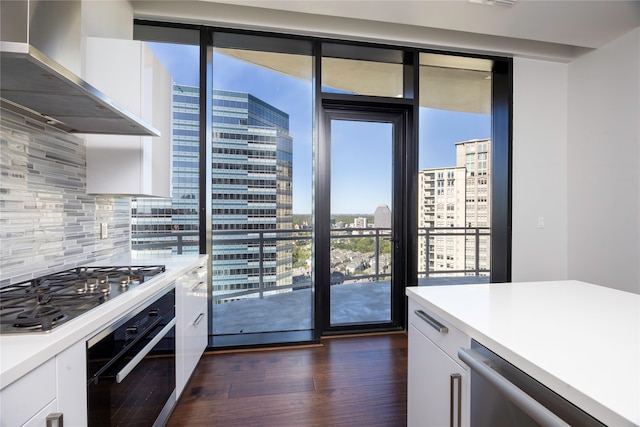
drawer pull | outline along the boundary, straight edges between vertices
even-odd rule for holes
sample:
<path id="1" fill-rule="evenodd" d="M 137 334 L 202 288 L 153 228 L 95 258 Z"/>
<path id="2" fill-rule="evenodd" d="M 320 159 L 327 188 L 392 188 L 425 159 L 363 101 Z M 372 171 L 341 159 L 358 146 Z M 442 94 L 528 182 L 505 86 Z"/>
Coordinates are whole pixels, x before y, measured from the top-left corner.
<path id="1" fill-rule="evenodd" d="M 191 290 L 191 292 L 195 292 L 196 291 L 204 285 L 205 283 L 204 281 L 200 281 L 199 283 L 194 286 Z"/>
<path id="2" fill-rule="evenodd" d="M 461 399 L 462 391 L 461 393 L 462 379 L 461 374 L 457 373 L 450 375 L 450 427 L 461 427 Z M 453 421 L 457 419 L 457 422 Z M 457 390 L 457 393 L 454 391 Z"/>
<path id="3" fill-rule="evenodd" d="M 204 313 L 200 313 L 194 321 L 192 325 L 195 326 L 197 326 L 201 321 L 204 317 Z"/>
<path id="4" fill-rule="evenodd" d="M 63 427 L 63 414 L 61 413 L 52 413 L 47 415 L 46 420 L 46 427 Z"/>
<path id="5" fill-rule="evenodd" d="M 441 333 L 448 333 L 448 328 L 439 322 L 428 315 L 422 310 L 415 310 L 414 313 L 423 320 L 436 330 Z"/>

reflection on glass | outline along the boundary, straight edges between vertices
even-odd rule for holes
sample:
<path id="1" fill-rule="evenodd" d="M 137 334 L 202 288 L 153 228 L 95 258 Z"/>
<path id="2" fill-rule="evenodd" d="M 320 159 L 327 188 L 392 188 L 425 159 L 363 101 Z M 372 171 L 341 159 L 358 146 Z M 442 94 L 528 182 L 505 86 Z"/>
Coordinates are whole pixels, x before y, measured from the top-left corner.
<path id="1" fill-rule="evenodd" d="M 332 120 L 331 126 L 331 232 L 330 257 L 331 261 L 330 326 L 365 323 L 389 322 L 391 318 L 390 303 L 391 277 L 391 209 L 393 126 L 389 123 Z"/>
<path id="2" fill-rule="evenodd" d="M 402 64 L 335 58 L 323 57 L 322 62 L 322 87 L 324 92 L 332 92 L 374 96 L 403 97 L 403 68 Z"/>
<path id="3" fill-rule="evenodd" d="M 199 131 L 198 46 L 181 44 L 147 42 L 148 45 L 172 76 L 174 82 L 172 90 L 172 134 L 171 138 L 172 150 L 172 195 L 171 199 L 155 198 L 132 198 L 132 224 L 131 237 L 133 253 L 141 253 L 145 256 L 153 255 L 199 253 L 199 240 L 198 236 L 199 224 Z"/>

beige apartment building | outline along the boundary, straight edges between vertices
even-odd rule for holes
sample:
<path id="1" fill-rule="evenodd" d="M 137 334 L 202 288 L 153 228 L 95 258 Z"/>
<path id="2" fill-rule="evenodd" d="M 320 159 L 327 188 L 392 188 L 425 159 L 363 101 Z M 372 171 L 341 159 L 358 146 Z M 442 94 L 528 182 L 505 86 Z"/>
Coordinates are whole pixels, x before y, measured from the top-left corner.
<path id="1" fill-rule="evenodd" d="M 487 275 L 490 266 L 489 251 L 490 240 L 489 233 L 490 219 L 491 139 L 476 139 L 455 143 L 456 164 L 449 167 L 426 169 L 419 172 L 418 215 L 419 231 L 418 271 L 420 278 L 436 276 L 466 276 Z"/>

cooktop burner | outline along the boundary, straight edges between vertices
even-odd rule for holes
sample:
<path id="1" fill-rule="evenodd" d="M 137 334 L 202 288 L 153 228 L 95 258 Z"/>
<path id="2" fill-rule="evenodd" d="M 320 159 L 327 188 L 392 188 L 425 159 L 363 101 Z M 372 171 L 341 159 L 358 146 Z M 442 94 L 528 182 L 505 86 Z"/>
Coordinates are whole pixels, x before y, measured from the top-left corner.
<path id="1" fill-rule="evenodd" d="M 63 323 L 111 299 L 144 282 L 152 277 L 165 271 L 165 265 L 145 266 L 78 267 L 26 281 L 0 289 L 0 333 L 46 332 Z"/>

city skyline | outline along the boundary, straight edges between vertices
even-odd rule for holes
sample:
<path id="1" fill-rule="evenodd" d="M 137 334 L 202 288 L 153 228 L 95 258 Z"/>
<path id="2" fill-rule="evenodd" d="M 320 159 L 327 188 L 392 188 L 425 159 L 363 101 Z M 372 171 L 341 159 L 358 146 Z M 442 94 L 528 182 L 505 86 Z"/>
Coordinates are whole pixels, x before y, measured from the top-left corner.
<path id="1" fill-rule="evenodd" d="M 310 214 L 313 208 L 312 203 L 312 97 L 311 82 L 289 76 L 220 54 L 214 50 L 213 88 L 248 93 L 290 115 L 289 132 L 293 139 L 293 214 Z M 456 162 L 455 155 L 455 143 L 475 139 L 491 138 L 491 115 L 455 112 L 420 107 L 419 169 L 453 166 Z M 371 174 L 369 184 L 356 193 L 351 192 L 332 199 L 332 213 L 356 215 L 372 213 L 378 204 L 391 204 L 391 182 L 388 174 Z M 196 46 L 159 43 L 149 43 L 152 49 L 172 75 L 177 84 L 199 86 L 198 66 L 199 52 Z M 365 153 L 370 160 L 379 157 L 385 158 L 389 155 L 380 156 L 351 143 L 351 148 L 341 154 L 342 158 L 362 159 Z M 380 135 L 358 135 L 355 128 L 351 132 L 354 137 L 372 141 Z M 215 72 L 221 69 L 225 72 Z"/>

